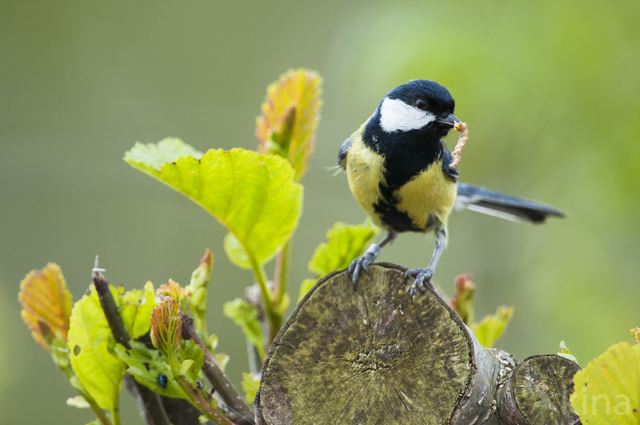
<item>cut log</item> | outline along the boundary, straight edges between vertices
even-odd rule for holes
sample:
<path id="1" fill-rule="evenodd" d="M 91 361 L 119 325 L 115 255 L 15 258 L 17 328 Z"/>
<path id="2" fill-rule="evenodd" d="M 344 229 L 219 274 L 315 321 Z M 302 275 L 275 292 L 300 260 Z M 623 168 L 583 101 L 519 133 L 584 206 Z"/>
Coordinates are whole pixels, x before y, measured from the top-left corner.
<path id="1" fill-rule="evenodd" d="M 570 403 L 570 396 L 574 391 L 573 376 L 581 369 L 575 362 L 557 355 L 537 355 L 528 358 L 518 365 L 508 383 L 502 396 L 501 416 L 504 424 L 525 425 L 547 424 L 552 425 L 573 425 L 581 423 Z"/>
<path id="2" fill-rule="evenodd" d="M 263 366 L 261 385 L 255 401 L 257 424 L 262 425 L 314 424 L 500 424 L 502 395 L 512 375 L 517 362 L 513 356 L 501 350 L 482 348 L 471 331 L 433 289 L 416 296 L 412 304 L 408 293 L 412 280 L 404 277 L 405 269 L 396 265 L 381 263 L 369 267 L 370 274 L 362 274 L 355 291 L 350 277 L 346 271 L 334 272 L 319 281 L 300 302 L 276 337 Z"/>

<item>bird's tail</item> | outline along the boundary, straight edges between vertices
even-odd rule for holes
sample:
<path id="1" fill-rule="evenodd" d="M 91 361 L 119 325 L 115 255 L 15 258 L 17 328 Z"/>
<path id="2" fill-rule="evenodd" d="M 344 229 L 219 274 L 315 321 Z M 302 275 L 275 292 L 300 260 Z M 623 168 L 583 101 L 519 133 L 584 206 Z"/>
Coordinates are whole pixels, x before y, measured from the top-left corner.
<path id="1" fill-rule="evenodd" d="M 545 221 L 548 216 L 565 217 L 563 212 L 547 205 L 526 199 L 494 191 L 481 187 L 463 183 L 457 183 L 457 196 L 454 208 L 455 210 L 467 209 L 502 218 L 513 221 L 520 222 L 526 221 L 536 223 L 541 223 Z"/>

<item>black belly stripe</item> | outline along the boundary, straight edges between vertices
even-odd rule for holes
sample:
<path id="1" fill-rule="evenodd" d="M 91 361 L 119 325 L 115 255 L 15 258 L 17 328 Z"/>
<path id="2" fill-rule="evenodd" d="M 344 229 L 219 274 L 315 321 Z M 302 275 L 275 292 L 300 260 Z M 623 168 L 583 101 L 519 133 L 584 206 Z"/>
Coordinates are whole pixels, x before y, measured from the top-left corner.
<path id="1" fill-rule="evenodd" d="M 383 198 L 373 205 L 375 211 L 379 216 L 382 222 L 390 229 L 395 232 L 423 232 L 432 231 L 436 232 L 440 230 L 444 227 L 440 219 L 434 214 L 429 215 L 425 228 L 422 228 L 413 222 L 409 215 L 405 212 L 398 210 L 397 205 L 399 201 L 392 190 L 387 186 L 381 183 L 379 186 Z"/>
<path id="2" fill-rule="evenodd" d="M 410 218 L 407 213 L 399 211 L 395 206 L 389 204 L 382 200 L 381 201 L 373 205 L 375 211 L 379 216 L 382 222 L 390 229 L 395 232 L 405 232 L 409 231 L 418 232 L 423 232 L 424 230 L 417 227 Z"/>

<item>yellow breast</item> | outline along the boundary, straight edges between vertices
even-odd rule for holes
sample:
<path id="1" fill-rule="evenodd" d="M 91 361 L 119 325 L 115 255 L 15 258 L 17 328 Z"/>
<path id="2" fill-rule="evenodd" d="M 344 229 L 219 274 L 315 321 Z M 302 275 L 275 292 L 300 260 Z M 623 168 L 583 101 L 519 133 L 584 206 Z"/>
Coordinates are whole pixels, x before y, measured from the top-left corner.
<path id="1" fill-rule="evenodd" d="M 448 215 L 453 207 L 455 200 L 457 191 L 456 184 L 442 172 L 442 162 L 439 161 L 397 190 L 395 195 L 399 201 L 397 205 L 397 209 L 408 214 L 412 221 L 418 228 L 426 230 L 428 220 L 430 215 L 435 215 L 442 225 L 446 227 Z"/>
<path id="2" fill-rule="evenodd" d="M 395 206 L 398 211 L 406 213 L 414 224 L 416 228 L 426 230 L 430 215 L 435 215 L 442 225 L 446 226 L 447 218 L 454 204 L 456 195 L 456 184 L 442 172 L 439 161 L 395 191 L 394 196 L 397 202 Z M 380 203 L 383 199 L 380 189 L 380 183 L 385 183 L 384 174 L 384 159 L 363 144 L 361 140 L 361 127 L 352 137 L 352 142 L 346 160 L 346 168 L 348 181 L 351 192 L 360 206 L 371 218 L 376 225 L 388 231 L 394 230 L 383 222 L 373 206 Z"/>
<path id="3" fill-rule="evenodd" d="M 360 206 L 368 215 L 376 225 L 384 229 L 390 230 L 380 219 L 374 211 L 374 204 L 378 203 L 382 197 L 379 187 L 380 182 L 384 182 L 383 170 L 383 158 L 373 152 L 362 143 L 359 136 L 362 130 L 362 128 L 352 136 L 352 142 L 346 160 L 346 169 L 349 186 L 353 196 Z"/>

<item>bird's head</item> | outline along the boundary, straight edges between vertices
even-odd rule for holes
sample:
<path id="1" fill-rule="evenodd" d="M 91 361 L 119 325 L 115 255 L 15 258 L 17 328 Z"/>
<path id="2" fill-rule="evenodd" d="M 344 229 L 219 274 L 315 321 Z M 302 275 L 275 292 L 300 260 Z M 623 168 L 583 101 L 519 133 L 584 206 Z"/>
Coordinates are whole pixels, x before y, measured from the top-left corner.
<path id="1" fill-rule="evenodd" d="M 427 80 L 414 80 L 397 87 L 388 93 L 379 105 L 379 126 L 385 133 L 404 132 L 415 130 L 426 130 L 438 139 L 445 136 L 453 127 L 455 123 L 460 121 L 454 114 L 455 102 L 446 88 L 435 82 Z"/>

